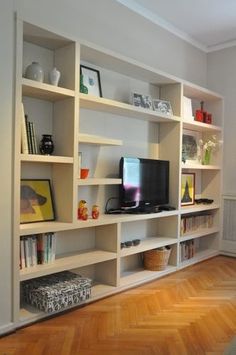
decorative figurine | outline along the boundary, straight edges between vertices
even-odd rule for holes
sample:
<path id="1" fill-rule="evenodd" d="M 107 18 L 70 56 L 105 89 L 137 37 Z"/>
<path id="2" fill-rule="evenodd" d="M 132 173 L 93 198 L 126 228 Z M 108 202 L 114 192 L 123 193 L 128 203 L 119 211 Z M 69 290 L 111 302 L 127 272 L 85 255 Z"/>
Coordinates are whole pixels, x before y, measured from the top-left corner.
<path id="1" fill-rule="evenodd" d="M 78 207 L 78 219 L 85 219 L 83 218 L 82 218 L 84 213 L 84 209 L 88 210 L 87 209 L 86 202 L 85 200 L 80 200 Z"/>
<path id="2" fill-rule="evenodd" d="M 97 205 L 93 205 L 92 210 L 92 218 L 94 219 L 98 219 L 99 217 L 99 207 Z"/>

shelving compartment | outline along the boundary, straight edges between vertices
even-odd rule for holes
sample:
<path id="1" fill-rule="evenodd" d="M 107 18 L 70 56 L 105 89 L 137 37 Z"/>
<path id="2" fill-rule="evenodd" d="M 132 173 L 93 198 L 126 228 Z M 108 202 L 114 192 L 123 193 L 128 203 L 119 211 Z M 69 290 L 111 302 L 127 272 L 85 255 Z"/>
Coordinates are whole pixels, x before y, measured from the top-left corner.
<path id="1" fill-rule="evenodd" d="M 185 267 L 190 265 L 217 255 L 219 254 L 219 237 L 216 233 L 212 233 L 212 234 L 199 238 L 184 241 L 180 243 L 179 248 L 179 268 Z"/>
<path id="2" fill-rule="evenodd" d="M 46 263 L 29 268 L 26 268 L 20 271 L 20 280 L 22 281 L 52 274 L 67 270 L 70 270 L 82 276 L 92 279 L 92 296 L 87 302 L 106 295 L 115 290 L 117 283 L 118 274 L 117 267 L 117 224 L 110 224 L 112 225 L 100 226 L 93 228 L 86 228 L 82 229 L 55 233 L 56 241 L 56 257 L 54 262 Z M 29 310 L 33 308 L 22 304 L 22 314 Z M 42 315 L 42 312 L 34 311 L 32 312 L 31 316 L 34 317 L 34 313 Z"/>
<path id="3" fill-rule="evenodd" d="M 48 99 L 43 100 L 38 98 L 34 98 L 23 96 L 24 112 L 28 116 L 28 121 L 33 122 L 35 129 L 35 136 L 38 149 L 38 155 L 33 155 L 32 159 L 40 162 L 42 158 L 39 147 L 43 134 L 47 134 L 52 135 L 52 138 L 54 146 L 54 150 L 51 157 L 55 156 L 55 162 L 57 157 L 70 158 L 74 158 L 74 152 L 75 136 L 74 132 L 76 123 L 74 119 L 75 111 L 75 105 L 73 97 L 53 102 L 46 100 Z"/>
<path id="4" fill-rule="evenodd" d="M 180 231 L 180 240 L 183 241 L 203 237 L 207 235 L 220 232 L 220 213 L 218 209 L 214 210 L 207 210 L 193 213 L 185 214 L 181 214 Z"/>
<path id="5" fill-rule="evenodd" d="M 140 245 L 134 245 L 120 249 L 120 287 L 127 287 L 133 285 L 138 284 L 146 280 L 150 280 L 161 276 L 175 270 L 177 263 L 177 239 L 178 219 L 177 216 L 166 217 L 148 220 L 149 221 L 123 223 L 121 227 L 121 243 L 123 243 L 137 239 L 140 239 Z M 143 251 L 169 246 L 171 247 L 171 253 L 168 265 L 165 270 L 159 271 L 150 271 L 144 269 L 143 260 Z"/>
<path id="6" fill-rule="evenodd" d="M 209 199 L 213 200 L 213 204 L 205 205 L 206 206 L 210 208 L 215 204 L 220 206 L 221 201 L 221 197 L 220 193 L 221 189 L 221 170 L 215 169 L 184 169 L 183 168 L 182 173 L 194 173 L 195 175 L 195 199 Z M 192 208 L 196 207 L 197 208 L 201 205 L 195 204 L 191 206 L 192 205 L 182 207 L 183 212 L 185 208 Z"/>
<path id="7" fill-rule="evenodd" d="M 192 126 L 196 125 L 200 129 L 209 130 L 213 129 L 217 130 L 223 128 L 223 119 L 222 121 L 223 113 L 223 101 L 221 96 L 206 89 L 204 89 L 196 85 L 189 83 L 183 83 L 183 95 L 191 99 L 192 103 L 193 117 L 196 111 L 201 109 L 201 102 L 203 102 L 203 109 L 212 115 L 212 124 L 205 124 L 201 122 L 195 121 L 192 122 Z M 192 120 L 189 120 L 189 117 L 183 117 L 190 125 Z"/>
<path id="8" fill-rule="evenodd" d="M 153 99 L 160 99 L 172 102 L 171 103 L 174 116 L 180 116 L 180 106 L 181 86 L 177 80 L 169 76 L 168 77 L 152 68 L 147 67 L 140 63 L 114 54 L 103 49 L 95 48 L 82 44 L 81 47 L 81 63 L 100 70 L 103 97 L 109 100 L 115 100 L 120 108 L 117 107 L 118 111 L 121 109 L 121 115 L 126 116 L 130 115 L 124 112 L 125 110 L 129 111 L 128 107 L 119 105 L 119 103 L 130 104 L 132 105 L 132 93 L 134 92 L 146 95 L 151 95 Z M 130 112 L 131 116 L 142 119 L 141 115 L 143 114 L 143 119 L 147 119 L 148 114 L 148 110 L 140 109 L 140 115 L 139 112 L 139 107 L 134 113 Z M 112 102 L 104 102 L 104 104 L 108 109 Z M 168 115 L 162 115 L 161 113 L 160 118 L 166 117 L 168 122 Z M 150 120 L 155 119 L 155 117 L 150 116 Z M 113 112 L 115 112 L 117 108 L 113 108 Z M 88 105 L 84 102 L 85 107 Z M 97 111 L 98 107 L 95 108 Z M 158 116 L 156 119 L 158 121 Z"/>
<path id="9" fill-rule="evenodd" d="M 21 179 L 38 180 L 43 179 L 50 180 L 50 182 L 52 193 L 52 202 L 54 207 L 55 223 L 60 222 L 73 222 L 75 211 L 74 186 L 72 182 L 73 181 L 74 171 L 73 164 L 53 163 L 40 163 L 40 164 L 33 162 L 22 162 L 21 167 Z M 43 227 L 43 222 L 38 222 L 31 224 L 32 230 L 34 227 L 36 231 L 39 223 Z M 53 221 L 49 223 L 53 223 Z"/>
<path id="10" fill-rule="evenodd" d="M 43 134 L 50 134 L 53 136 L 54 148 L 53 156 L 74 157 L 75 132 L 77 131 L 75 116 L 77 112 L 75 104 L 75 94 L 78 83 L 78 71 L 76 57 L 78 50 L 75 42 L 27 23 L 23 23 L 22 63 L 18 63 L 22 70 L 20 83 L 24 107 L 24 112 L 28 117 L 28 121 L 33 122 L 35 127 L 36 140 L 38 146 Z M 26 69 L 33 61 L 39 62 L 44 72 L 44 81 L 40 82 L 25 78 L 26 73 Z M 61 73 L 58 86 L 52 85 L 49 80 L 49 73 L 55 66 Z"/>

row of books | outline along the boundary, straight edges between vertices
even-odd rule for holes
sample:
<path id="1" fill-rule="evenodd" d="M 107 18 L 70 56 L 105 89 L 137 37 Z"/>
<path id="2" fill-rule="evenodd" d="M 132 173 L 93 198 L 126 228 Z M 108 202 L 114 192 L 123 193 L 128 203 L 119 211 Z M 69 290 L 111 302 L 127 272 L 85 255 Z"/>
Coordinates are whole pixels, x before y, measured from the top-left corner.
<path id="1" fill-rule="evenodd" d="M 28 117 L 24 112 L 24 107 L 22 102 L 21 111 L 21 153 L 26 154 L 38 154 L 38 148 L 35 131 L 35 126 L 33 122 L 28 121 Z"/>
<path id="2" fill-rule="evenodd" d="M 180 262 L 182 262 L 189 259 L 193 258 L 195 254 L 195 240 L 190 240 L 188 241 L 182 242 L 180 245 Z"/>
<path id="3" fill-rule="evenodd" d="M 21 237 L 20 242 L 20 269 L 28 268 L 33 267 L 39 264 L 44 264 L 51 263 L 55 261 L 56 244 L 56 238 L 54 233 L 43 233 L 41 234 L 34 235 L 23 237 Z"/>
<path id="4" fill-rule="evenodd" d="M 183 215 L 181 218 L 180 231 L 180 235 L 182 236 L 190 232 L 193 232 L 203 228 L 211 228 L 213 225 L 213 215 L 210 213 L 205 213 L 203 214 Z"/>

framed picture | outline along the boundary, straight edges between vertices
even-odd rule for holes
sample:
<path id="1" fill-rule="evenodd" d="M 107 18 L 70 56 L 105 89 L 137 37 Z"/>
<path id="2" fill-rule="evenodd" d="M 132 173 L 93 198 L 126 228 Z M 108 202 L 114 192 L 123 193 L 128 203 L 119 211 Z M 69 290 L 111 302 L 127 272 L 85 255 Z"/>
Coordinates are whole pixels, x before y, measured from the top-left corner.
<path id="1" fill-rule="evenodd" d="M 153 99 L 153 107 L 154 111 L 156 111 L 162 114 L 171 115 L 173 114 L 171 105 L 169 101 L 166 101 L 157 99 Z"/>
<path id="2" fill-rule="evenodd" d="M 88 94 L 95 96 L 102 97 L 102 93 L 100 77 L 100 73 L 98 70 L 82 65 L 80 65 L 80 74 L 83 75 L 83 84 L 88 90 Z"/>
<path id="3" fill-rule="evenodd" d="M 182 145 L 182 162 L 186 163 L 199 164 L 201 163 L 199 146 L 200 134 L 199 132 L 195 131 L 187 130 L 183 130 Z"/>
<path id="4" fill-rule="evenodd" d="M 193 205 L 195 201 L 195 173 L 183 173 L 181 177 L 181 206 L 189 205 Z"/>
<path id="5" fill-rule="evenodd" d="M 133 103 L 133 105 L 137 107 L 143 107 L 141 108 L 151 109 L 152 111 L 153 107 L 152 104 L 152 100 L 151 96 L 147 95 L 140 94 L 136 93 L 133 93 L 133 99 L 132 97 Z"/>
<path id="6" fill-rule="evenodd" d="M 42 221 L 51 221 L 55 219 L 50 180 L 44 179 L 21 179 L 20 204 L 20 223 L 30 223 Z"/>

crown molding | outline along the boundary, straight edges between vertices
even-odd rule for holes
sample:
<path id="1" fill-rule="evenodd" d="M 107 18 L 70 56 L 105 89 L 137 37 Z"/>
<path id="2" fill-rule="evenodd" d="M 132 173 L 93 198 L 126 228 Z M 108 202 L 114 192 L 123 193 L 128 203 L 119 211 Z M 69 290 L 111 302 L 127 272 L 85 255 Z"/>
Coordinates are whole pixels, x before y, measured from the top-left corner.
<path id="1" fill-rule="evenodd" d="M 115 0 L 119 3 L 140 15 L 144 17 L 148 20 L 161 27 L 178 37 L 194 46 L 201 50 L 205 52 L 208 52 L 208 47 L 199 42 L 190 36 L 186 33 L 180 30 L 159 16 L 148 10 L 144 7 L 138 4 L 137 4 L 135 0 Z"/>

